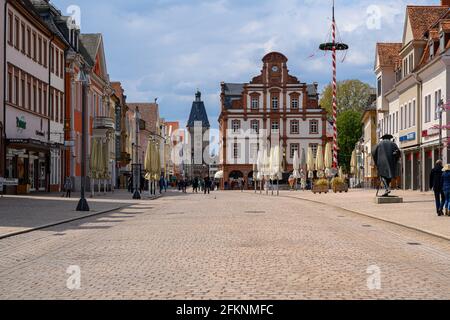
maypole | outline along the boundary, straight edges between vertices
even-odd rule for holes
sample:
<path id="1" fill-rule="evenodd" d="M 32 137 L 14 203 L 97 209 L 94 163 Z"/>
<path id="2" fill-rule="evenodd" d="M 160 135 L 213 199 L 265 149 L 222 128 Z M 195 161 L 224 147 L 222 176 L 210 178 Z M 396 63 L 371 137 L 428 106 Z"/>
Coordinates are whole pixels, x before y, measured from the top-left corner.
<path id="1" fill-rule="evenodd" d="M 332 99 L 333 127 L 333 168 L 338 169 L 338 143 L 337 139 L 338 135 L 337 130 L 337 51 L 344 51 L 349 49 L 348 45 L 340 42 L 336 42 L 336 31 L 335 8 L 335 4 L 334 0 L 333 0 L 332 13 L 332 42 L 324 43 L 320 45 L 320 49 L 324 51 L 332 51 L 333 83 L 332 82 L 333 95 Z"/>

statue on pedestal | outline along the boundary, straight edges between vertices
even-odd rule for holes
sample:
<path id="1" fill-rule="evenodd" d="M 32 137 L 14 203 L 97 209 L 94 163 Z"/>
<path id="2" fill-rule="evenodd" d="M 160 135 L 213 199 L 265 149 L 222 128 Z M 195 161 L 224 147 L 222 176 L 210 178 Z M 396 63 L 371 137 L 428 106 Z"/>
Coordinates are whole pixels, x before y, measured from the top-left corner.
<path id="1" fill-rule="evenodd" d="M 397 164 L 401 154 L 399 149 L 395 142 L 392 141 L 393 137 L 392 135 L 385 135 L 381 138 L 382 140 L 376 147 L 372 154 L 375 164 L 377 168 L 379 177 L 380 177 L 385 189 L 385 192 L 382 197 L 387 197 L 391 194 L 390 185 L 391 181 L 397 176 Z"/>

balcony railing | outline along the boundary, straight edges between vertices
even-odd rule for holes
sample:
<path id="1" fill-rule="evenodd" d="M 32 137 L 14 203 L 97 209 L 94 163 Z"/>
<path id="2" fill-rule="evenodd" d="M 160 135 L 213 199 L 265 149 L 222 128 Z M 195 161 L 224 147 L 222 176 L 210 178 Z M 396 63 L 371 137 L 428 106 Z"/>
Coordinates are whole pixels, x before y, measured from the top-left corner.
<path id="1" fill-rule="evenodd" d="M 115 130 L 115 124 L 113 119 L 109 117 L 95 117 L 94 120 L 94 124 L 93 122 L 94 129 L 108 129 Z"/>

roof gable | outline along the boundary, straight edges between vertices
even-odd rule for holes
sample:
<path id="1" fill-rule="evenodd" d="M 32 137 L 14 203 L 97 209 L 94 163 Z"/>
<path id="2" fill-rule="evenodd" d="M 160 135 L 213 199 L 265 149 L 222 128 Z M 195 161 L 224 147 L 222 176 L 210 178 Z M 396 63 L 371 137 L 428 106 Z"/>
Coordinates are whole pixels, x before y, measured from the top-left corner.
<path id="1" fill-rule="evenodd" d="M 418 40 L 422 39 L 425 32 L 444 15 L 449 11 L 449 6 L 407 6 L 406 11 L 405 26 L 404 31 L 403 42 L 403 46 L 413 40 Z"/>
<path id="2" fill-rule="evenodd" d="M 101 34 L 80 34 L 80 39 L 90 59 L 94 65 L 94 73 L 104 80 L 108 80 L 108 74 L 106 64 L 106 60 L 103 42 L 103 38 Z"/>

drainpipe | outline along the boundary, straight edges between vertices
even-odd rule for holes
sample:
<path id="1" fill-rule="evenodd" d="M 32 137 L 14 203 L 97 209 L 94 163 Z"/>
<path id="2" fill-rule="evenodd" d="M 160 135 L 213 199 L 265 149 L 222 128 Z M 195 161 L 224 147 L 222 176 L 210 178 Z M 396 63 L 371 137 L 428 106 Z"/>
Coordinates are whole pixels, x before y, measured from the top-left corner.
<path id="1" fill-rule="evenodd" d="M 49 53 L 48 74 L 48 91 L 47 97 L 48 101 L 47 106 L 48 109 L 51 105 L 51 93 L 50 95 L 51 87 L 51 67 L 53 59 L 52 50 L 51 51 L 52 44 L 55 38 L 54 34 L 53 33 L 51 39 L 49 42 Z M 50 150 L 50 154 L 48 158 L 49 159 L 48 164 L 47 173 L 48 189 L 50 192 L 50 184 L 51 186 L 50 178 L 52 161 L 51 152 L 51 148 Z M 51 143 L 50 139 L 51 133 L 50 135 L 51 127 L 51 119 L 49 114 L 49 116 L 47 136 L 49 144 Z"/>
<path id="2" fill-rule="evenodd" d="M 416 104 L 416 111 L 417 121 L 416 125 L 418 130 L 416 130 L 418 135 L 419 143 L 419 149 L 422 149 L 422 143 L 421 139 L 422 137 L 421 133 L 422 117 L 421 107 L 422 101 L 422 89 L 423 81 L 416 72 L 414 74 L 414 79 L 418 87 L 418 92 Z M 420 184 L 420 188 L 421 192 L 424 192 L 426 188 L 425 187 L 426 182 L 425 171 L 425 155 L 424 150 L 420 150 L 421 159 L 420 160 L 420 168 L 419 168 L 421 175 L 419 178 Z"/>
<path id="3" fill-rule="evenodd" d="M 7 78 L 6 80 L 7 68 L 6 62 L 7 60 L 6 56 L 7 36 L 6 32 L 7 26 L 7 6 L 10 0 L 5 0 L 4 9 L 4 42 L 3 47 L 4 59 L 3 64 L 4 68 L 3 81 L 4 79 L 3 86 L 3 91 L 4 95 L 3 102 L 3 117 L 2 121 L 3 123 L 3 127 L 0 133 L 0 138 L 3 142 L 1 146 L 2 150 L 2 159 L 0 159 L 0 171 L 3 175 L 5 174 L 6 156 L 6 86 Z"/>

